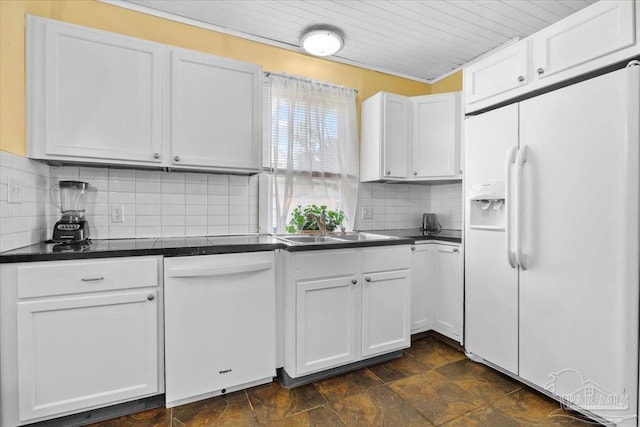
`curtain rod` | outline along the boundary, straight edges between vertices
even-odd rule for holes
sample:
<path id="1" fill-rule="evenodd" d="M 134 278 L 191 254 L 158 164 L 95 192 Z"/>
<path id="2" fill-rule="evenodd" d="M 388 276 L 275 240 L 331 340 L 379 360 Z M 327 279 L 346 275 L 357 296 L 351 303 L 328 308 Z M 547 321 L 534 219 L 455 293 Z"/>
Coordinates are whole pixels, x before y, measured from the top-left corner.
<path id="1" fill-rule="evenodd" d="M 293 80 L 297 80 L 307 82 L 319 84 L 319 85 L 333 88 L 342 89 L 346 89 L 354 92 L 357 94 L 361 93 L 358 89 L 348 88 L 350 87 L 337 85 L 329 82 L 310 79 L 302 76 L 293 75 L 284 73 L 272 72 L 263 72 L 266 77 L 272 76 L 271 75 L 279 77 L 288 78 Z"/>

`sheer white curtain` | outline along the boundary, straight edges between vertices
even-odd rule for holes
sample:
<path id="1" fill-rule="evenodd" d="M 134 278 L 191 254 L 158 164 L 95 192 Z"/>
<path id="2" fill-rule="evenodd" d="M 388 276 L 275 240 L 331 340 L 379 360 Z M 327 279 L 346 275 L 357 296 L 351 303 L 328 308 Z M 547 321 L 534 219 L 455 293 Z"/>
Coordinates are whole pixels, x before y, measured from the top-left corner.
<path id="1" fill-rule="evenodd" d="M 345 212 L 347 218 L 344 224 L 348 230 L 353 228 L 357 198 L 359 169 L 356 106 L 357 92 L 351 89 L 293 76 L 270 73 L 269 77 L 271 106 L 269 162 L 273 176 L 273 208 L 274 228 L 281 234 L 289 220 L 291 211 L 298 205 L 325 205 L 330 209 L 339 209 Z"/>

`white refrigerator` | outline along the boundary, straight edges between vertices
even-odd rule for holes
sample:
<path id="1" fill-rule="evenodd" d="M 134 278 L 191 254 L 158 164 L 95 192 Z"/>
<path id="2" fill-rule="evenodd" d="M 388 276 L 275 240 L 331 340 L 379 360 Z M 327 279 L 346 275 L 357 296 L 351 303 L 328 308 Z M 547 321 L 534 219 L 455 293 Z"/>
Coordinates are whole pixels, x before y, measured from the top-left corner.
<path id="1" fill-rule="evenodd" d="M 465 346 L 469 356 L 505 371 L 554 396 L 569 406 L 622 426 L 638 426 L 639 264 L 639 222 L 640 64 L 636 61 L 625 68 L 477 115 L 466 117 L 465 233 Z"/>

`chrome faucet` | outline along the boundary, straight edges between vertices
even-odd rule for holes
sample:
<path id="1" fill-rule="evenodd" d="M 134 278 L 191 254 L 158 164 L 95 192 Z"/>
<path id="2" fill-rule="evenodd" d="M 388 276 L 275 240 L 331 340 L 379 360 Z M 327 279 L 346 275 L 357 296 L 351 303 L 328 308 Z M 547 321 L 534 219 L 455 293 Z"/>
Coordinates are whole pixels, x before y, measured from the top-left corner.
<path id="1" fill-rule="evenodd" d="M 315 218 L 318 225 L 318 227 L 320 234 L 326 234 L 327 230 L 326 229 L 326 215 L 324 210 L 323 210 L 320 215 L 315 214 L 313 213 L 309 213 L 308 216 L 310 218 Z"/>

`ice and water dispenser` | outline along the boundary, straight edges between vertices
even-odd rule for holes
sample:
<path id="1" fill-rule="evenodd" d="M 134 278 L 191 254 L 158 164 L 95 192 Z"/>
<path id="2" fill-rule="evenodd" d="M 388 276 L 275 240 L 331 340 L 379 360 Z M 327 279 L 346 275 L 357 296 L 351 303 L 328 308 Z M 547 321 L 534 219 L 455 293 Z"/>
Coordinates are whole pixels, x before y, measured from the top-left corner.
<path id="1" fill-rule="evenodd" d="M 469 189 L 470 211 L 469 224 L 470 228 L 500 230 L 504 230 L 505 224 L 505 181 L 486 181 L 471 184 Z"/>

